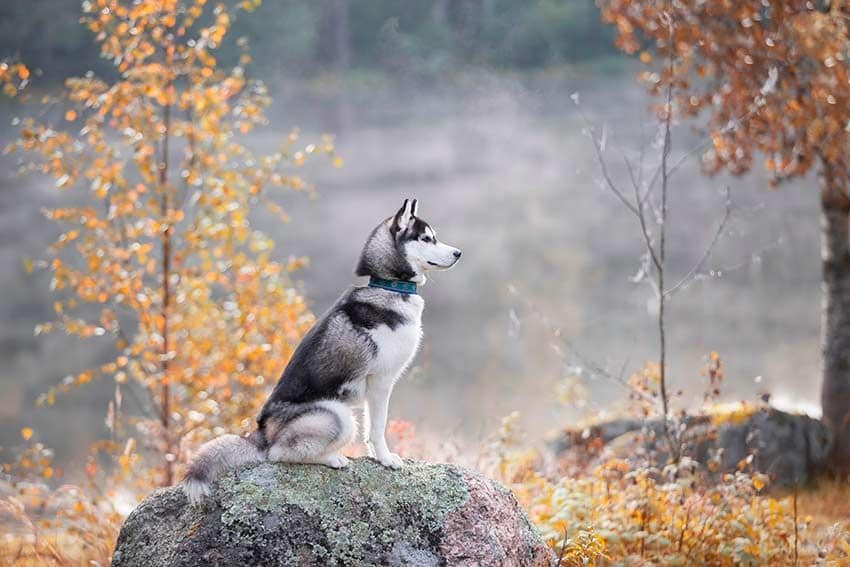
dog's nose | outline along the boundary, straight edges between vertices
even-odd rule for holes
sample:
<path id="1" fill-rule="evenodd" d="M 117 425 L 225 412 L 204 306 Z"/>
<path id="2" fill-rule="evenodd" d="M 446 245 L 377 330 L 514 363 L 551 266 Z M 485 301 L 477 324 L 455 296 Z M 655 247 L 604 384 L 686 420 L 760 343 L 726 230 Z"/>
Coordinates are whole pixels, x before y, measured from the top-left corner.
<path id="1" fill-rule="evenodd" d="M 453 253 L 453 254 L 456 259 L 461 257 L 462 253 L 460 250 L 455 250 Z"/>

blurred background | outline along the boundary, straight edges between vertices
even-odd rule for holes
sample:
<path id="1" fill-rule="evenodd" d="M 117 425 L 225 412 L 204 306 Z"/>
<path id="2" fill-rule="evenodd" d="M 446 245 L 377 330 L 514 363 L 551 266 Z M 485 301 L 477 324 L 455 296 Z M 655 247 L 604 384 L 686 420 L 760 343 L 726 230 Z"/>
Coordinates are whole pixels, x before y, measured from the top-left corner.
<path id="1" fill-rule="evenodd" d="M 323 312 L 354 279 L 353 268 L 366 234 L 410 196 L 420 199 L 422 216 L 436 227 L 441 239 L 464 250 L 463 261 L 452 271 L 434 275 L 422 292 L 426 300 L 425 339 L 416 364 L 394 395 L 390 416 L 412 420 L 419 431 L 478 442 L 506 412 L 520 410 L 529 435 L 540 440 L 551 430 L 601 412 L 616 413 L 629 396 L 618 384 L 587 371 L 591 364 L 628 376 L 656 353 L 652 291 L 645 282 L 634 282 L 643 248 L 635 221 L 600 183 L 600 172 L 586 127 L 605 128 L 613 177 L 626 180 L 622 154 L 635 158 L 644 147 L 648 168 L 658 155 L 651 97 L 634 80 L 636 68 L 616 51 L 593 0 L 393 0 L 297 2 L 284 0 L 263 3 L 254 15 L 239 17 L 231 38 L 247 37 L 256 61 L 249 72 L 265 78 L 273 99 L 268 127 L 250 135 L 253 148 L 273 147 L 295 125 L 307 139 L 333 133 L 344 168 L 308 165 L 303 175 L 317 187 L 315 199 L 295 192 L 281 197 L 292 222 L 261 215 L 253 221 L 276 240 L 278 256 L 309 256 L 310 264 L 295 275 L 315 314 Z M 815 180 L 793 181 L 774 191 L 758 172 L 739 178 L 702 176 L 697 151 L 673 177 L 668 231 L 672 278 L 685 274 L 701 255 L 724 211 L 723 187 L 729 186 L 735 204 L 732 219 L 700 276 L 672 300 L 669 323 L 671 383 L 684 391 L 679 404 L 699 403 L 705 379 L 699 374 L 706 354 L 715 349 L 725 358 L 725 397 L 746 400 L 770 392 L 778 406 L 815 407 L 818 396 L 819 256 Z M 58 193 L 50 179 L 17 176 L 13 158 L 1 158 L 0 201 L 0 446 L 17 438 L 19 423 L 35 426 L 60 460 L 84 449 L 104 431 L 103 411 L 113 386 L 95 383 L 67 395 L 50 411 L 34 408 L 35 397 L 67 376 L 110 355 L 65 336 L 33 337 L 33 326 L 53 317 L 47 276 L 26 274 L 23 259 L 39 257 L 60 230 L 39 212 L 73 196 Z M 78 24 L 79 3 L 67 0 L 4 0 L 0 8 L 0 56 L 18 56 L 44 77 L 38 88 L 58 87 L 59 78 L 88 71 L 111 72 L 87 30 Z M 679 123 L 674 128 L 674 158 L 685 156 L 705 140 L 693 124 Z M 0 105 L 0 135 L 4 144 L 16 134 L 11 124 L 20 109 L 5 99 Z M 587 392 L 564 404 L 555 392 L 578 374 Z M 223 60 L 239 58 L 235 45 L 224 45 Z"/>

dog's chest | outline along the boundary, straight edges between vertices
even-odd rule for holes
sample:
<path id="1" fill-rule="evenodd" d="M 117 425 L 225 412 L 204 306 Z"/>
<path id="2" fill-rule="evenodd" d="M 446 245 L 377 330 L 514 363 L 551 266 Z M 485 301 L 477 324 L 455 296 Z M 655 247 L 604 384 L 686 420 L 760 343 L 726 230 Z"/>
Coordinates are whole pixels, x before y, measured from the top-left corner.
<path id="1" fill-rule="evenodd" d="M 381 325 L 369 331 L 377 351 L 371 365 L 369 374 L 378 375 L 397 375 L 405 369 L 413 358 L 418 348 L 422 333 L 421 316 L 424 305 L 422 298 L 418 296 L 411 296 L 399 311 L 403 314 L 405 321 L 394 328 L 386 325 Z"/>

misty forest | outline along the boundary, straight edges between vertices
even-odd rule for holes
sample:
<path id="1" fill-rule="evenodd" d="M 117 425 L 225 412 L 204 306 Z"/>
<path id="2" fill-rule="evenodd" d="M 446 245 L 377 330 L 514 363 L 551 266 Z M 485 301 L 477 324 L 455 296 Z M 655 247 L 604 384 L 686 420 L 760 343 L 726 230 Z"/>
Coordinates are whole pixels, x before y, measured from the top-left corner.
<path id="1" fill-rule="evenodd" d="M 370 565 L 457 566 L 850 565 L 850 1 L 815 0 L 3 0 L 0 10 L 0 486 L 0 564 L 17 566 Z M 388 415 L 381 416 L 377 371 L 363 372 L 361 398 L 337 370 L 359 336 L 379 362 L 408 323 L 405 308 L 425 302 L 417 353 L 386 392 Z M 355 426 L 332 460 L 289 457 L 349 418 L 319 427 L 323 410 L 350 405 Z M 384 232 L 394 241 L 380 250 L 408 267 L 409 277 L 357 268 L 365 242 Z M 188 488 L 198 466 L 220 453 L 224 438 L 255 455 L 222 457 L 199 502 Z M 352 286 L 401 310 L 335 301 Z M 450 267 L 414 255 L 449 245 L 460 250 Z M 344 385 L 327 395 L 309 389 L 330 379 Z M 291 394 L 282 407 L 266 401 L 280 390 Z M 356 330 L 349 336 L 332 330 L 336 320 Z M 298 391 L 295 374 L 315 381 Z M 309 367 L 304 351 L 323 363 Z"/>

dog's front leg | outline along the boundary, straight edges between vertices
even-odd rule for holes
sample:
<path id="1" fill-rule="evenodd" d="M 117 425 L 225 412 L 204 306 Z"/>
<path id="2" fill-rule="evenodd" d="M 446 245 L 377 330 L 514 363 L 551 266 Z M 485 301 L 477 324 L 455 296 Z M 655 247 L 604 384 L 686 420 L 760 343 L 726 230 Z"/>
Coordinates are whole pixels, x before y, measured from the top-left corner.
<path id="1" fill-rule="evenodd" d="M 364 426 L 368 428 L 368 436 L 366 443 L 371 456 L 387 467 L 394 468 L 400 468 L 404 463 L 398 455 L 390 452 L 386 442 L 385 433 L 389 401 L 392 391 L 393 381 L 380 379 L 368 384 L 366 394 L 368 423 Z"/>

